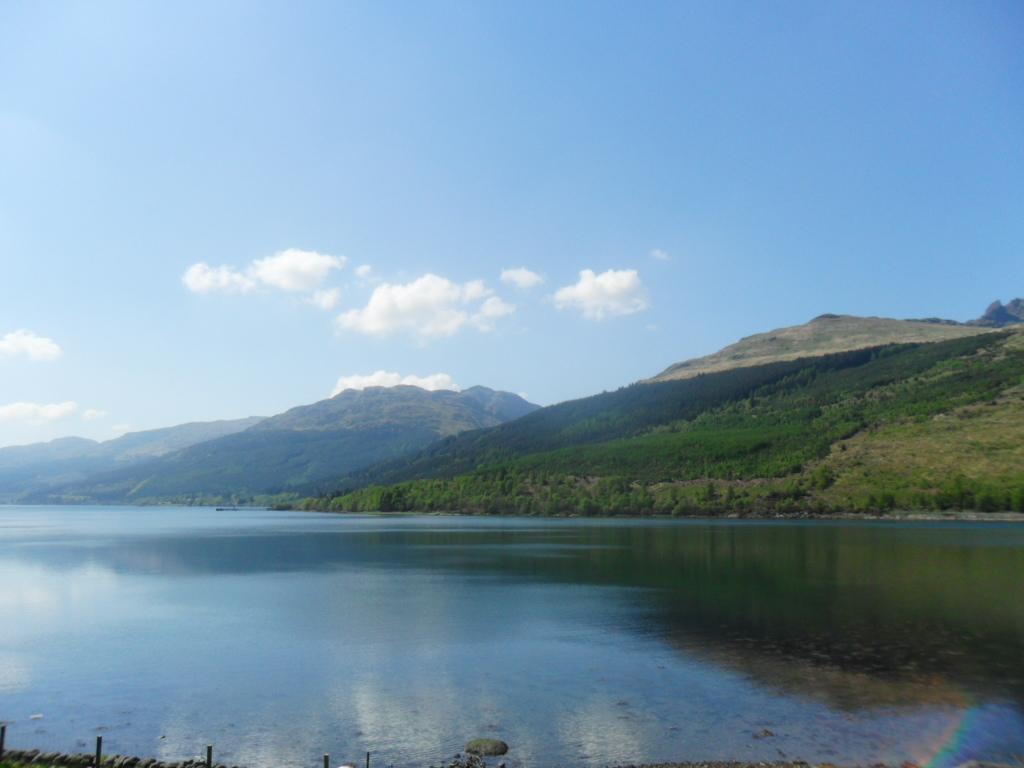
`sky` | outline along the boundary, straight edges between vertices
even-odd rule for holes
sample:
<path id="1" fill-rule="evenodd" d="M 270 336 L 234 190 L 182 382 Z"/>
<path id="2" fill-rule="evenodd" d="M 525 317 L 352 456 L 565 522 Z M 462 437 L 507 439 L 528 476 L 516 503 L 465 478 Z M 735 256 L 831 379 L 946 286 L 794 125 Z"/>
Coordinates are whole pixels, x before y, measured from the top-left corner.
<path id="1" fill-rule="evenodd" d="M 432 387 L 492 386 L 547 404 L 625 385 L 754 333 L 804 322 L 821 313 L 971 319 L 994 300 L 1024 295 L 1024 5 L 1018 2 L 495 2 L 8 2 L 0 3 L 0 446 L 78 434 L 96 439 L 183 422 L 273 414 L 347 387 L 406 382 Z"/>

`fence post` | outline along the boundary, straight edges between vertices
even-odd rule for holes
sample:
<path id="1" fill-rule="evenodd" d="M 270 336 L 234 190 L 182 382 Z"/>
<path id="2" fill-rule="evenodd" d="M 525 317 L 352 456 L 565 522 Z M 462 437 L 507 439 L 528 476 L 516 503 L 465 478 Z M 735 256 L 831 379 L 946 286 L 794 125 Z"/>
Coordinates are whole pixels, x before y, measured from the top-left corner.
<path id="1" fill-rule="evenodd" d="M 366 768 L 370 768 L 370 753 L 371 752 L 367 751 L 366 756 Z"/>
<path id="2" fill-rule="evenodd" d="M 329 768 L 329 763 L 330 759 L 328 753 L 324 753 L 323 758 L 323 768 Z"/>
<path id="3" fill-rule="evenodd" d="M 102 746 L 103 736 L 97 736 L 96 740 L 95 763 L 95 768 L 100 768 L 102 755 Z"/>
<path id="4" fill-rule="evenodd" d="M 206 768 L 212 768 L 212 759 L 213 745 L 207 745 L 206 750 Z"/>
<path id="5" fill-rule="evenodd" d="M 6 731 L 6 724 L 2 724 L 4 725 L 0 725 L 0 760 L 2 760 L 4 752 Z"/>

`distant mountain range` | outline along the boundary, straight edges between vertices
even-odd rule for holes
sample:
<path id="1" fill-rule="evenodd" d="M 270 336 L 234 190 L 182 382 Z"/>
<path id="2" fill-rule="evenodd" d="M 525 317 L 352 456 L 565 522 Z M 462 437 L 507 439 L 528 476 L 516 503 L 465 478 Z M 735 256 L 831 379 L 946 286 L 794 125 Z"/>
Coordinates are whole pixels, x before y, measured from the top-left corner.
<path id="1" fill-rule="evenodd" d="M 38 492 L 59 485 L 80 481 L 89 476 L 162 456 L 195 444 L 232 434 L 249 428 L 262 421 L 258 416 L 244 419 L 188 423 L 171 427 L 128 433 L 118 438 L 102 442 L 76 437 L 59 438 L 50 442 L 0 448 L 0 502 L 15 500 L 31 492 Z"/>
<path id="2" fill-rule="evenodd" d="M 32 485 L 7 483 L 7 496 L 32 501 L 70 502 L 237 501 L 265 495 L 315 492 L 321 483 L 342 477 L 369 464 L 419 449 L 441 438 L 502 423 L 538 408 L 517 395 L 476 386 L 463 391 L 429 391 L 411 386 L 344 391 L 331 398 L 263 419 L 256 419 L 225 432 L 140 459 L 137 447 L 131 461 L 122 461 L 121 466 L 99 465 L 94 472 L 63 476 L 59 462 L 35 465 Z M 40 446 L 27 446 L 22 451 L 40 452 Z"/>
<path id="3" fill-rule="evenodd" d="M 894 507 L 1011 509 L 1024 505 L 1024 300 L 993 303 L 979 319 L 964 323 L 940 319 L 906 320 L 826 314 L 800 325 L 749 336 L 711 355 L 672 364 L 656 376 L 621 389 L 541 408 L 516 395 L 477 386 L 463 391 L 429 391 L 410 386 L 353 390 L 267 418 L 192 424 L 132 434 L 102 443 L 76 438 L 0 450 L 0 501 L 153 503 L 294 502 L 320 509 L 438 509 L 480 512 L 571 513 L 806 511 L 841 508 L 882 510 Z"/>

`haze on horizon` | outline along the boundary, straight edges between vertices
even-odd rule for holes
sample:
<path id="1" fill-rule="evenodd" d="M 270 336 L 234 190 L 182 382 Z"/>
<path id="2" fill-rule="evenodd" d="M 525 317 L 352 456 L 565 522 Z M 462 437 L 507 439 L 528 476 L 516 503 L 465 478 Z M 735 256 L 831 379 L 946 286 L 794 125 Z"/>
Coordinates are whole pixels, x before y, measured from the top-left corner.
<path id="1" fill-rule="evenodd" d="M 904 317 L 974 318 L 991 300 L 1024 294 L 1024 8 L 1019 3 L 777 4 L 578 3 L 542 4 L 217 3 L 9 3 L 0 11 L 0 447 L 74 434 L 105 440 L 130 429 L 279 412 L 349 385 L 400 382 L 510 390 L 543 404 L 611 389 L 768 328 L 797 324 L 825 312 Z"/>

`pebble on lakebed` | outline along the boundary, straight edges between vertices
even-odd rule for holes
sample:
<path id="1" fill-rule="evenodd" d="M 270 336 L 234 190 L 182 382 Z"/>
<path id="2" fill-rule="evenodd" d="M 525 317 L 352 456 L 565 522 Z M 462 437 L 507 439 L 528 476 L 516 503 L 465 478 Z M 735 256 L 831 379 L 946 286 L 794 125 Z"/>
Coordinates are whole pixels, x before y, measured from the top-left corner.
<path id="1" fill-rule="evenodd" d="M 501 740 L 486 738 L 479 738 L 469 741 L 466 745 L 465 750 L 468 754 L 480 756 L 498 756 L 506 754 L 509 748 L 507 744 Z"/>

